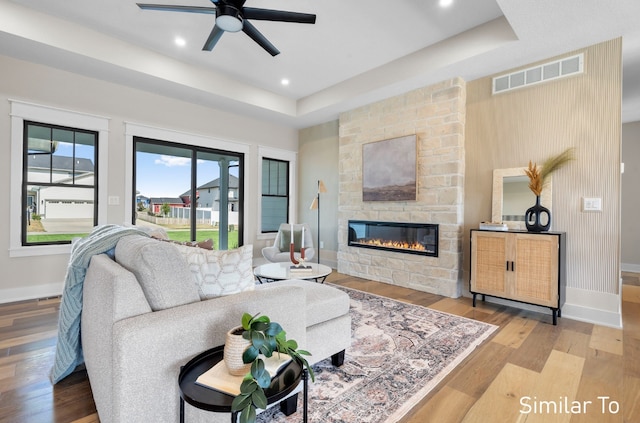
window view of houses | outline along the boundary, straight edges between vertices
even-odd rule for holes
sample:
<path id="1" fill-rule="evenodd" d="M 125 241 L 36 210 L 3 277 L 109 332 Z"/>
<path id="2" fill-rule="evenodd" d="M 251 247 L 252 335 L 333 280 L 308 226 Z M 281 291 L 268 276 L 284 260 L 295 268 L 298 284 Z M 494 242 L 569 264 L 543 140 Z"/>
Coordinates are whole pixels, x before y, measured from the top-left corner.
<path id="1" fill-rule="evenodd" d="M 200 147 L 144 139 L 134 140 L 135 158 L 134 205 L 132 225 L 164 228 L 170 239 L 178 241 L 202 241 L 211 239 L 215 249 L 235 248 L 243 243 L 239 238 L 242 208 L 242 155 L 211 150 Z M 37 123 L 27 123 L 25 134 L 23 193 L 24 218 L 23 245 L 69 243 L 75 238 L 86 236 L 97 223 L 97 163 L 98 133 Z"/>
<path id="2" fill-rule="evenodd" d="M 93 132 L 34 123 L 26 123 L 24 159 L 25 176 L 23 180 L 24 231 L 23 244 L 31 244 L 67 242 L 76 237 L 89 232 L 96 222 L 96 181 L 97 133 Z"/>
<path id="3" fill-rule="evenodd" d="M 228 249 L 242 245 L 239 237 L 242 211 L 241 180 L 242 174 L 241 157 L 233 153 L 207 150 L 197 147 L 145 140 L 135 140 L 136 159 L 135 168 L 135 224 L 140 226 L 147 225 L 163 227 L 170 239 L 178 241 L 203 241 L 211 238 L 215 249 Z"/>

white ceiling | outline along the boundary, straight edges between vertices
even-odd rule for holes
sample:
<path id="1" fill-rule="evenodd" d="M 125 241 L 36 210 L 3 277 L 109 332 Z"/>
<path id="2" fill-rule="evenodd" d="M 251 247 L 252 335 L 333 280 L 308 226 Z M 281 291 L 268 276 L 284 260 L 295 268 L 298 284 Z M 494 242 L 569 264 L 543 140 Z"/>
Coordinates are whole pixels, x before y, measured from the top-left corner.
<path id="1" fill-rule="evenodd" d="M 335 119 L 339 112 L 456 76 L 472 80 L 621 36 L 623 40 L 623 122 L 640 121 L 640 0 L 454 0 L 449 8 L 440 8 L 437 0 L 397 0 L 392 2 L 377 0 L 247 0 L 246 6 L 317 14 L 316 25 L 260 21 L 252 22 L 282 53 L 272 57 L 243 33 L 225 33 L 212 52 L 201 50 L 214 22 L 213 15 L 140 10 L 133 0 L 0 0 L 0 54 L 36 62 L 216 108 L 266 119 L 300 128 Z M 209 0 L 141 0 L 148 3 L 213 6 Z M 186 47 L 178 47 L 173 41 L 177 35 L 186 40 Z M 290 80 L 288 87 L 280 84 L 282 77 Z"/>

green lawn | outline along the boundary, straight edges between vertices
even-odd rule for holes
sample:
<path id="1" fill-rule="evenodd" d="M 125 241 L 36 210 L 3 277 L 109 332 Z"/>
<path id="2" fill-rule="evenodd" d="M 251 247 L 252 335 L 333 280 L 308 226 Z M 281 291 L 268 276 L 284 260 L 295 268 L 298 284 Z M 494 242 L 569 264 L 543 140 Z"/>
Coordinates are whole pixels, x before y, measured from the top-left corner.
<path id="1" fill-rule="evenodd" d="M 83 233 L 63 234 L 49 234 L 42 232 L 44 233 L 30 234 L 27 235 L 27 242 L 32 243 L 48 243 L 62 241 L 70 241 L 76 237 L 84 237 L 88 235 L 87 233 Z"/>

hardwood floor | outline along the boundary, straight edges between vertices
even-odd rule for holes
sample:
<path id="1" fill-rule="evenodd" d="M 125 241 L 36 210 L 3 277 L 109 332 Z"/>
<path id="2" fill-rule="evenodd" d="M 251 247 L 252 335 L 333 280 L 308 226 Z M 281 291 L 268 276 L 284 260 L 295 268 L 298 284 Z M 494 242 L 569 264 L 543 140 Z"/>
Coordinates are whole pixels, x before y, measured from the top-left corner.
<path id="1" fill-rule="evenodd" d="M 550 315 L 480 302 L 474 309 L 469 298 L 452 299 L 334 273 L 327 278 L 329 282 L 499 325 L 499 331 L 442 381 L 440 385 L 403 419 L 402 423 L 457 422 L 630 422 L 640 421 L 640 274 L 623 273 L 623 315 L 624 329 L 620 330 L 559 318 L 557 327 L 552 325 Z M 90 423 L 99 421 L 85 370 L 78 371 L 53 387 L 48 379 L 54 355 L 59 298 L 0 305 L 0 423 L 22 422 Z"/>

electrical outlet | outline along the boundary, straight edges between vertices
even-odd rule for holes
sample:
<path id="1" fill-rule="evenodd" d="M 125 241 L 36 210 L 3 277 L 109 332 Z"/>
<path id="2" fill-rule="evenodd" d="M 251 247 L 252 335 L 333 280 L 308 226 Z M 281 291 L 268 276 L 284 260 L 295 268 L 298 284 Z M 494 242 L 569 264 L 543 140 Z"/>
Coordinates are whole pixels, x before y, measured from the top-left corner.
<path id="1" fill-rule="evenodd" d="M 322 241 L 320 241 L 320 249 L 323 249 L 324 247 L 324 242 Z"/>
<path id="2" fill-rule="evenodd" d="M 602 199 L 600 198 L 589 198 L 583 197 L 582 200 L 582 211 L 585 212 L 601 212 L 602 210 Z"/>
<path id="3" fill-rule="evenodd" d="M 120 204 L 119 197 L 120 196 L 109 196 L 108 199 L 108 205 L 118 205 Z"/>

